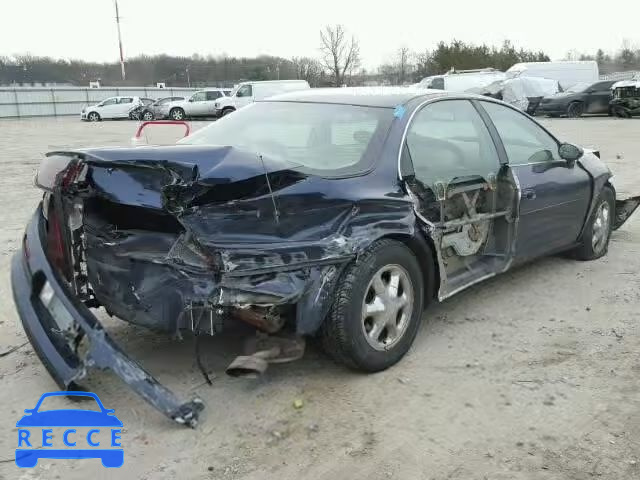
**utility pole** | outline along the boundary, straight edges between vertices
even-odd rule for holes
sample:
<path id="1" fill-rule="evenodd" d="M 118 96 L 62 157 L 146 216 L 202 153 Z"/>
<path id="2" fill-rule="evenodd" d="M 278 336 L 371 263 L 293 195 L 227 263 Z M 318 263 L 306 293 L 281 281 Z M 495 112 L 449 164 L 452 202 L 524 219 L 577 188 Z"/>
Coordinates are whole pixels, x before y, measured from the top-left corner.
<path id="1" fill-rule="evenodd" d="M 116 16 L 117 29 L 118 35 L 119 49 L 121 69 L 122 79 L 124 81 L 126 77 L 125 71 L 125 67 L 123 51 L 122 40 L 121 36 L 120 19 L 118 7 L 118 1 L 114 0 Z"/>

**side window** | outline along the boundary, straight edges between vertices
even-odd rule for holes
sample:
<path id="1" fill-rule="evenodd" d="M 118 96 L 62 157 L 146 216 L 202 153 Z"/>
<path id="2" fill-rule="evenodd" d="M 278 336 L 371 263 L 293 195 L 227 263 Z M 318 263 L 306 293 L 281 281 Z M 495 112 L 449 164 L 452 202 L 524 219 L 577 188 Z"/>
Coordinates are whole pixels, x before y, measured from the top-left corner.
<path id="1" fill-rule="evenodd" d="M 483 120 L 470 102 L 466 100 L 446 100 L 427 105 L 415 115 L 407 134 L 407 146 L 412 160 L 416 178 L 431 189 L 436 182 L 448 183 L 457 178 L 472 176 L 479 176 L 487 180 L 489 176 L 497 174 L 500 167 L 499 159 L 495 146 Z"/>
<path id="2" fill-rule="evenodd" d="M 593 84 L 591 87 L 588 88 L 589 91 L 600 92 L 608 91 L 612 83 L 610 82 L 601 82 Z"/>
<path id="3" fill-rule="evenodd" d="M 210 100 L 209 101 L 218 99 L 221 95 L 219 91 L 207 91 L 206 94 L 206 100 Z"/>
<path id="4" fill-rule="evenodd" d="M 494 124 L 501 138 L 511 165 L 522 165 L 555 161 L 560 160 L 558 149 L 558 143 L 539 125 L 524 115 L 508 107 L 498 104 L 486 102 L 481 102 Z"/>
<path id="5" fill-rule="evenodd" d="M 196 102 L 205 101 L 206 97 L 206 92 L 198 92 L 191 97 L 191 101 Z"/>
<path id="6" fill-rule="evenodd" d="M 103 106 L 115 105 L 117 102 L 117 98 L 110 98 L 106 100 L 102 103 L 102 107 Z"/>
<path id="7" fill-rule="evenodd" d="M 120 98 L 118 103 L 122 104 L 126 104 L 131 103 L 133 102 L 133 98 L 127 97 L 122 97 L 124 98 Z"/>
<path id="8" fill-rule="evenodd" d="M 243 86 L 239 88 L 236 94 L 237 97 L 251 97 L 252 95 L 252 86 L 250 85 L 243 85 Z"/>
<path id="9" fill-rule="evenodd" d="M 440 77 L 432 80 L 430 87 L 430 88 L 444 90 L 444 78 Z"/>

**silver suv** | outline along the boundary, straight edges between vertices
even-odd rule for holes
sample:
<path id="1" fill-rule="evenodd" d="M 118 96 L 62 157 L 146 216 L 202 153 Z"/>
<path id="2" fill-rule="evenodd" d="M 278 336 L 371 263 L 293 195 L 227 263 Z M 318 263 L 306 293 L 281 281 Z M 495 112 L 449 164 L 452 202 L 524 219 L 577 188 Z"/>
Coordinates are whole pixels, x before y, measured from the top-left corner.
<path id="1" fill-rule="evenodd" d="M 220 98 L 228 95 L 231 90 L 218 88 L 196 91 L 190 98 L 182 101 L 172 102 L 169 106 L 169 117 L 174 120 L 182 120 L 188 117 L 199 117 L 216 116 L 215 102 Z"/>

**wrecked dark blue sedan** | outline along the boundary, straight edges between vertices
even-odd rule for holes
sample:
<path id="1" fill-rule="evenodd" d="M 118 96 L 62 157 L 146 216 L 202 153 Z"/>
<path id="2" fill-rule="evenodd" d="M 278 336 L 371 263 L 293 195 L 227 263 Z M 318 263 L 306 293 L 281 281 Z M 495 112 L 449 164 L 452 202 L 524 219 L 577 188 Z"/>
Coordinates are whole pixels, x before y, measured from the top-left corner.
<path id="1" fill-rule="evenodd" d="M 26 230 L 22 249 L 14 257 L 12 273 L 13 294 L 27 335 L 44 364 L 62 389 L 73 389 L 89 367 L 108 368 L 164 414 L 183 424 L 194 425 L 202 405 L 198 400 L 182 403 L 118 347 L 90 311 L 99 307 L 127 322 L 175 334 L 190 330 L 197 336 L 218 334 L 232 322 L 247 322 L 261 332 L 252 354 L 237 358 L 230 371 L 237 374 L 263 371 L 265 364 L 300 357 L 300 339 L 318 335 L 330 356 L 351 367 L 370 372 L 382 370 L 399 361 L 413 343 L 425 306 L 534 258 L 564 251 L 581 260 L 594 260 L 606 254 L 612 229 L 618 228 L 640 203 L 640 197 L 617 200 L 610 173 L 596 152 L 561 142 L 527 115 L 491 98 L 424 91 L 344 88 L 298 92 L 258 102 L 202 129 L 171 147 L 99 148 L 48 153 L 35 180 L 45 194 Z"/>

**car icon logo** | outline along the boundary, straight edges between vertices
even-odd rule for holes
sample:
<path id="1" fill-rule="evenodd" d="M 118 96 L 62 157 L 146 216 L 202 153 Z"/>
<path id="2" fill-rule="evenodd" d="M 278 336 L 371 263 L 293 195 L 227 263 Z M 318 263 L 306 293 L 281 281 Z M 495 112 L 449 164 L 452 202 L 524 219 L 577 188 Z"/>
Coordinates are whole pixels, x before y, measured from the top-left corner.
<path id="1" fill-rule="evenodd" d="M 96 394 L 89 392 L 63 391 L 43 394 L 33 409 L 25 409 L 25 415 L 15 424 L 18 429 L 18 447 L 15 452 L 15 461 L 17 466 L 23 468 L 35 467 L 40 458 L 57 459 L 75 459 L 100 458 L 104 467 L 113 468 L 122 467 L 124 460 L 124 451 L 120 442 L 123 424 L 114 414 L 114 410 L 105 408 Z M 62 409 L 46 410 L 42 408 L 43 401 L 48 398 L 59 396 L 89 397 L 95 400 L 99 410 L 83 409 Z"/>

